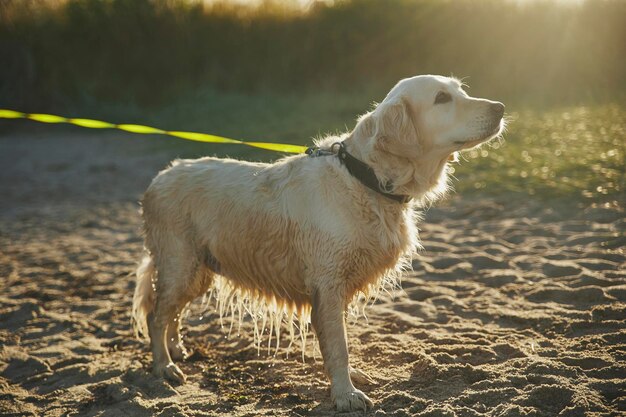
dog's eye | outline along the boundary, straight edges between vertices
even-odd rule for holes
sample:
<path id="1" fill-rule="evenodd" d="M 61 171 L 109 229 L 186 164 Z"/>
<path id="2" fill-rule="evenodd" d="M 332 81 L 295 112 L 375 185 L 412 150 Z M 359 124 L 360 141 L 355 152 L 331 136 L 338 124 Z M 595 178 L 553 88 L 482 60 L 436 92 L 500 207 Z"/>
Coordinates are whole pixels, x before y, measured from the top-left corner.
<path id="1" fill-rule="evenodd" d="M 446 103 L 452 101 L 452 98 L 450 94 L 444 91 L 440 91 L 436 96 L 434 104 L 441 104 Z"/>

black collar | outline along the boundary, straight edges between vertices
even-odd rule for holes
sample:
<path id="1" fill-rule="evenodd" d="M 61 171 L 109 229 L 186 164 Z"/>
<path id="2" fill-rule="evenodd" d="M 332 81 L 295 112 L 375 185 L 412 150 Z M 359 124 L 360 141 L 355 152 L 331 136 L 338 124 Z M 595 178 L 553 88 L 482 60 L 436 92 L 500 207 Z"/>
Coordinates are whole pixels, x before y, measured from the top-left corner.
<path id="1" fill-rule="evenodd" d="M 333 148 L 338 145 L 338 150 L 336 154 L 339 158 L 340 162 L 346 167 L 349 173 L 367 187 L 390 199 L 400 203 L 406 203 L 410 201 L 411 197 L 407 195 L 400 195 L 387 192 L 392 187 L 389 182 L 383 187 L 370 166 L 348 153 L 344 142 L 339 142 L 332 145 L 330 151 L 322 150 L 318 148 L 308 148 L 306 152 L 311 157 L 319 156 L 334 155 Z"/>

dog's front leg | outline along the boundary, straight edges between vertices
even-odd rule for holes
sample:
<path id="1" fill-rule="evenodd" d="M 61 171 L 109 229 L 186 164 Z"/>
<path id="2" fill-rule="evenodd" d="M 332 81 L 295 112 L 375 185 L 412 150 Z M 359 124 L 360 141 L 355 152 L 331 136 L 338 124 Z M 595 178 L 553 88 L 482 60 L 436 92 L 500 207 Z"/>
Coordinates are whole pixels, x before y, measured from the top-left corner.
<path id="1" fill-rule="evenodd" d="M 344 316 L 345 302 L 341 294 L 330 289 L 317 289 L 313 292 L 312 301 L 312 323 L 320 345 L 320 349 L 323 357 L 325 370 L 331 382 L 331 398 L 339 411 L 352 411 L 361 410 L 366 411 L 368 407 L 372 407 L 373 403 L 363 392 L 355 388 L 350 378 L 350 372 Z"/>

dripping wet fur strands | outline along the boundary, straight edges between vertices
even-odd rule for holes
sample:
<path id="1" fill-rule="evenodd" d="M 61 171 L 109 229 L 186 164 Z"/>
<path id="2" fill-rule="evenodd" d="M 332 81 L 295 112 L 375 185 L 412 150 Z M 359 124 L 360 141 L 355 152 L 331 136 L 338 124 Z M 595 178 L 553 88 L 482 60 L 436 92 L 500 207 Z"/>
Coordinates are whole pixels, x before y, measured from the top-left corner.
<path id="1" fill-rule="evenodd" d="M 242 327 L 245 321 L 250 321 L 253 327 L 253 342 L 259 355 L 264 351 L 269 355 L 277 355 L 282 349 L 288 357 L 297 341 L 299 340 L 302 362 L 310 352 L 315 357 L 319 351 L 316 341 L 315 333 L 311 331 L 311 306 L 306 306 L 299 308 L 286 302 L 281 302 L 274 297 L 268 298 L 257 292 L 234 286 L 226 277 L 215 275 L 212 287 L 202 297 L 199 309 L 187 308 L 184 313 L 185 319 L 191 314 L 199 314 L 202 320 L 204 313 L 213 309 L 219 317 L 220 327 L 230 339 L 236 326 L 236 335 L 240 337 Z M 358 320 L 367 320 L 366 309 L 384 293 L 393 296 L 395 291 L 401 290 L 400 283 L 401 273 L 411 266 L 410 260 L 405 258 L 395 268 L 388 271 L 374 284 L 370 285 L 365 292 L 357 292 L 347 307 L 346 314 L 349 325 L 356 325 Z M 281 346 L 281 339 L 286 334 L 289 345 Z M 135 326 L 137 334 L 143 332 Z M 313 339 L 313 343 L 308 343 L 310 335 Z"/>

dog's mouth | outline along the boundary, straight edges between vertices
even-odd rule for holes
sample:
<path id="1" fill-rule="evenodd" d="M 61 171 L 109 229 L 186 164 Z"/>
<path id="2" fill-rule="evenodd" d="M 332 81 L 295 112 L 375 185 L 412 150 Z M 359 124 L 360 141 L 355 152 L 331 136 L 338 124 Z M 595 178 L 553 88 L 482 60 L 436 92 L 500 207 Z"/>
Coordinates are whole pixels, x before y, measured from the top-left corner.
<path id="1" fill-rule="evenodd" d="M 473 147 L 490 140 L 497 136 L 501 133 L 503 126 L 503 119 L 498 119 L 497 121 L 491 124 L 485 129 L 483 134 L 463 140 L 455 141 L 454 144 L 460 146 L 460 149 L 465 149 Z"/>

